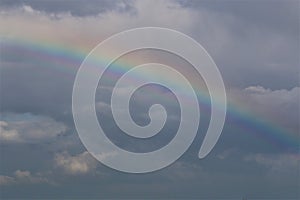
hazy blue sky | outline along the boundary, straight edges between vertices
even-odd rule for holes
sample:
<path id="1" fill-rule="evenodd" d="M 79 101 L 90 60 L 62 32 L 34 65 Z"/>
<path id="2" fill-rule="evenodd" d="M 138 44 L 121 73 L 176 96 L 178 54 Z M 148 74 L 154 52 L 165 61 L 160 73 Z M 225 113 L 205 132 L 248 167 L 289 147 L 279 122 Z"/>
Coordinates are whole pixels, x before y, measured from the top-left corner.
<path id="1" fill-rule="evenodd" d="M 0 4 L 0 145 L 0 198 L 132 198 L 258 198 L 299 199 L 300 176 L 299 97 L 300 93 L 299 76 L 299 63 L 300 43 L 299 32 L 300 4 L 298 0 L 228 1 L 152 1 L 148 0 L 136 1 L 38 1 L 10 1 L 2 0 Z M 204 46 L 216 63 L 223 77 L 228 97 L 228 112 L 223 132 L 219 141 L 209 156 L 202 160 L 198 159 L 197 155 L 209 122 L 210 108 L 199 96 L 201 115 L 200 129 L 194 142 L 186 153 L 172 165 L 159 171 L 140 175 L 122 173 L 104 166 L 90 155 L 82 144 L 75 129 L 71 110 L 73 85 L 77 70 L 84 58 L 93 47 L 111 35 L 127 29 L 145 26 L 158 26 L 178 30 L 192 37 Z M 112 119 L 109 103 L 112 90 L 111 86 L 118 76 L 111 77 L 108 70 L 105 78 L 101 79 L 97 92 L 96 103 L 99 121 L 107 132 L 108 137 L 122 148 L 138 152 L 160 148 L 171 140 L 178 127 L 180 112 L 176 99 L 166 88 L 152 87 L 144 87 L 137 91 L 132 99 L 130 110 L 134 120 L 141 125 L 149 122 L 147 115 L 148 107 L 155 103 L 162 103 L 172 117 L 168 118 L 166 125 L 159 135 L 143 141 L 125 136 Z M 188 71 L 191 66 L 178 58 L 165 52 L 150 50 L 145 50 L 122 56 L 118 62 L 125 62 L 134 65 L 153 61 L 160 62 Z M 198 76 L 197 87 L 207 93 L 203 80 Z M 118 67 L 118 63 L 111 65 L 111 71 Z"/>

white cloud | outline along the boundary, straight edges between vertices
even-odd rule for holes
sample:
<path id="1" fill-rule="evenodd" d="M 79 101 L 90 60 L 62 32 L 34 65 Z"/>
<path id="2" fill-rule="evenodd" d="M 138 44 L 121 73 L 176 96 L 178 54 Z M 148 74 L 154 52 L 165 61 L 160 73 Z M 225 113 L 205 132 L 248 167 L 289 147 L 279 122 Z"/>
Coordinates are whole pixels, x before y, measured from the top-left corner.
<path id="1" fill-rule="evenodd" d="M 16 170 L 13 175 L 14 176 L 8 176 L 0 175 L 0 186 L 3 185 L 20 184 L 24 183 L 25 184 L 30 184 L 47 183 L 52 183 L 45 177 L 41 176 L 41 174 L 33 174 L 29 171 L 25 170 L 24 171 L 20 170 Z"/>
<path id="2" fill-rule="evenodd" d="M 0 186 L 13 184 L 15 181 L 13 177 L 6 176 L 2 175 L 0 175 Z"/>
<path id="3" fill-rule="evenodd" d="M 21 140 L 20 137 L 20 136 L 17 130 L 13 129 L 9 129 L 8 127 L 8 123 L 4 121 L 0 121 L 0 140 L 3 141 L 14 141 L 19 142 Z"/>
<path id="4" fill-rule="evenodd" d="M 248 162 L 254 162 L 267 168 L 268 171 L 266 175 L 270 178 L 277 178 L 288 177 L 291 175 L 300 175 L 300 159 L 299 155 L 295 154 L 254 154 L 246 156 L 245 156 L 244 160 Z"/>
<path id="5" fill-rule="evenodd" d="M 245 91 L 250 93 L 251 94 L 263 94 L 271 92 L 273 92 L 269 89 L 267 89 L 261 86 L 251 86 L 246 88 L 245 87 Z"/>
<path id="6" fill-rule="evenodd" d="M 34 10 L 31 6 L 25 5 L 22 7 L 25 12 L 31 13 L 38 12 Z"/>
<path id="7" fill-rule="evenodd" d="M 112 107 L 108 104 L 104 102 L 98 101 L 100 102 L 97 102 L 95 103 L 96 111 L 102 114 L 105 114 L 109 112 L 111 108 Z"/>
<path id="8" fill-rule="evenodd" d="M 65 173 L 72 175 L 85 174 L 95 170 L 97 161 L 87 152 L 84 152 L 80 154 L 73 156 L 71 155 L 67 152 L 62 152 L 64 153 L 56 154 L 56 155 L 54 160 L 57 167 L 63 170 L 64 170 Z"/>
<path id="9" fill-rule="evenodd" d="M 226 159 L 230 157 L 235 153 L 238 151 L 234 148 L 230 148 L 228 149 L 227 149 L 217 155 L 218 158 L 222 160 Z"/>
<path id="10" fill-rule="evenodd" d="M 33 176 L 30 171 L 26 171 L 18 170 L 14 172 L 14 175 L 16 182 L 22 182 L 35 184 L 33 183 L 41 183 L 46 182 L 44 183 L 50 182 L 46 179 L 48 178 L 43 177 L 38 174 L 34 174 Z"/>
<path id="11" fill-rule="evenodd" d="M 49 117 L 37 115 L 27 114 L 3 114 L 2 121 L 0 121 L 0 142 L 26 142 L 33 143 L 52 139 L 61 134 L 65 132 L 67 128 L 63 123 L 55 121 L 55 120 Z"/>

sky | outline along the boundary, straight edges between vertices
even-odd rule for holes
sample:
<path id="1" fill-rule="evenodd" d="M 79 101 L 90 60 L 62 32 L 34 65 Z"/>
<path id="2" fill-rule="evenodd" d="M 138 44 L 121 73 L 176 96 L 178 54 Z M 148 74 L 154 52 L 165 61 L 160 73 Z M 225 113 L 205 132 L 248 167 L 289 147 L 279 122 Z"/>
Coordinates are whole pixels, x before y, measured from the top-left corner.
<path id="1" fill-rule="evenodd" d="M 299 199 L 300 175 L 300 134 L 299 129 L 300 95 L 299 75 L 300 63 L 299 57 L 300 51 L 299 0 L 285 0 L 239 1 L 235 0 L 171 1 L 158 0 L 128 1 L 111 1 L 105 0 L 88 2 L 81 0 L 68 1 L 2 0 L 0 4 L 0 199 L 23 198 L 33 199 L 98 198 L 148 198 L 240 199 L 244 197 L 251 199 Z M 110 99 L 114 84 L 125 72 L 119 69 L 125 64 L 133 67 L 140 64 L 152 62 L 162 63 L 173 67 L 183 73 L 191 82 L 197 93 L 201 114 L 200 127 L 194 141 L 186 153 L 171 165 L 158 171 L 144 174 L 134 174 L 119 172 L 103 165 L 90 154 L 80 140 L 75 127 L 72 114 L 72 90 L 77 71 L 86 56 L 99 43 L 112 35 L 128 29 L 148 26 L 170 28 L 181 32 L 193 38 L 203 46 L 214 60 L 223 78 L 227 95 L 227 115 L 221 137 L 211 153 L 203 159 L 198 159 L 198 152 L 208 127 L 211 109 L 211 102 L 207 101 L 209 94 L 203 78 L 195 73 L 189 63 L 170 53 L 154 50 L 143 50 L 132 52 L 121 57 L 111 65 L 99 82 L 96 93 L 95 104 L 99 123 L 113 142 L 120 147 L 132 152 L 146 152 L 161 148 L 172 140 L 179 126 L 180 112 L 176 98 L 168 89 L 160 86 L 145 86 L 137 90 L 132 97 L 129 110 L 134 121 L 140 125 L 147 125 L 149 121 L 148 110 L 151 105 L 159 103 L 165 106 L 168 116 L 165 126 L 158 135 L 150 139 L 143 140 L 130 137 L 122 132 L 114 121 L 110 106 Z"/>

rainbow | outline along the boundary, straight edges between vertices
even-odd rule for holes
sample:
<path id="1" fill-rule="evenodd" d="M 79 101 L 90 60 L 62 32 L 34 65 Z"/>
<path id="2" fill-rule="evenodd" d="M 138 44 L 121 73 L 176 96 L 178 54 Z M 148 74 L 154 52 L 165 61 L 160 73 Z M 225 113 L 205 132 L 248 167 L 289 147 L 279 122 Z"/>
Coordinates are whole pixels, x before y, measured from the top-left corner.
<path id="1" fill-rule="evenodd" d="M 33 41 L 20 39 L 0 38 L 0 42 L 1 48 L 6 48 L 16 57 L 23 55 L 31 56 L 46 62 L 53 62 L 58 64 L 52 66 L 64 76 L 64 78 L 67 78 L 69 74 L 74 74 L 88 53 L 86 50 L 76 49 L 72 47 L 63 46 L 51 43 Z M 240 127 L 244 130 L 243 133 L 250 134 L 267 142 L 278 148 L 287 150 L 294 153 L 299 156 L 300 144 L 299 133 L 288 130 L 287 128 L 281 127 L 274 123 L 265 119 L 260 118 L 252 113 L 232 102 L 228 102 L 227 118 L 229 118 Z M 111 73 L 124 73 L 134 65 L 131 63 L 118 63 L 116 69 Z M 199 89 L 196 92 L 201 102 L 208 107 L 210 106 L 210 98 L 206 93 Z M 101 60 L 105 62 L 105 58 L 97 58 L 95 61 L 99 67 Z M 226 119 L 225 126 L 227 121 Z"/>

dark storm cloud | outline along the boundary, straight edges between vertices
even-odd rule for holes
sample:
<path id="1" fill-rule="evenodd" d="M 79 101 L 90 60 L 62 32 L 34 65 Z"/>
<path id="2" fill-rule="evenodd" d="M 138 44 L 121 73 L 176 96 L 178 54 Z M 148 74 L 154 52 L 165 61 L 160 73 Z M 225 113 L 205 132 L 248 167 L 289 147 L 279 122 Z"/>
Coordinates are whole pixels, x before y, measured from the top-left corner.
<path id="1" fill-rule="evenodd" d="M 276 31 L 280 31 L 292 34 L 295 36 L 297 36 L 299 32 L 299 25 L 297 25 L 299 21 L 299 10 L 300 2 L 295 0 L 288 0 L 284 1 L 276 0 L 271 1 L 267 0 L 257 1 L 244 1 L 234 0 L 230 1 L 208 0 L 201 1 L 191 0 L 193 1 L 180 0 L 181 5 L 194 9 L 205 10 L 209 10 L 220 13 L 225 13 L 233 16 L 244 21 L 251 26 L 256 26 L 262 28 L 270 28 Z"/>
<path id="2" fill-rule="evenodd" d="M 205 13 L 209 12 L 212 19 L 204 14 L 199 19 L 199 23 L 195 22 L 195 37 L 205 46 L 215 60 L 221 71 L 226 82 L 233 86 L 245 88 L 251 85 L 261 85 L 267 88 L 275 89 L 292 88 L 299 85 L 299 57 L 298 53 L 300 49 L 299 42 L 299 36 L 300 32 L 299 23 L 300 14 L 298 9 L 299 7 L 299 1 L 292 1 L 179 1 L 182 6 L 194 10 Z M 204 29 L 209 29 L 210 35 L 206 35 Z M 201 26 L 202 21 L 207 23 L 206 27 Z"/>

